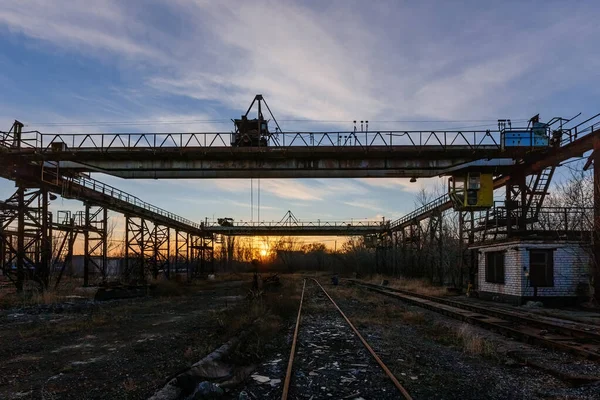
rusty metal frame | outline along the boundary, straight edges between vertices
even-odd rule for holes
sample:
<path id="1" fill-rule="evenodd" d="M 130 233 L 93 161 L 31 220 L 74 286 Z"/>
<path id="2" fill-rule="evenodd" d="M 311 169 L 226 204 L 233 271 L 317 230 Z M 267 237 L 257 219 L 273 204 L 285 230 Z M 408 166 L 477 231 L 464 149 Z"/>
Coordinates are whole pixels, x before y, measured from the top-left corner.
<path id="1" fill-rule="evenodd" d="M 168 279 L 170 275 L 170 265 L 171 267 L 170 258 L 171 253 L 170 242 L 170 228 L 156 224 L 155 223 L 148 237 L 150 246 L 152 251 L 152 255 L 149 260 L 149 268 L 155 280 L 162 272 Z"/>
<path id="2" fill-rule="evenodd" d="M 500 137 L 501 131 L 494 130 L 400 131 L 386 131 L 360 132 L 349 131 L 315 132 L 278 132 L 277 137 L 271 136 L 269 140 L 269 147 L 285 148 L 298 147 L 328 147 L 340 149 L 348 147 L 356 147 L 360 148 L 406 146 L 421 149 L 432 146 L 446 150 L 456 147 L 472 150 L 496 148 L 501 149 Z M 144 149 L 230 147 L 231 132 L 165 133 L 108 133 L 70 134 L 42 133 L 38 131 L 22 132 L 21 141 L 21 148 L 35 148 L 42 152 L 52 152 L 52 143 L 64 143 L 68 149 L 81 149 L 105 152 L 112 150 L 129 150 Z"/>
<path id="3" fill-rule="evenodd" d="M 176 229 L 175 234 L 175 248 L 174 271 L 176 274 L 182 272 L 185 270 L 187 275 L 190 272 L 188 272 L 190 261 L 190 234 L 186 232 L 182 232 Z"/>
<path id="4" fill-rule="evenodd" d="M 48 211 L 48 192 L 43 189 L 30 189 L 20 186 L 12 196 L 0 205 L 0 212 L 2 248 L 2 269 L 4 274 L 15 283 L 18 292 L 22 291 L 25 279 L 33 279 L 44 289 L 48 287 L 50 275 L 52 225 L 51 216 Z M 11 226 L 17 229 L 11 234 Z"/>
<path id="5" fill-rule="evenodd" d="M 85 205 L 84 238 L 84 286 L 89 286 L 90 265 L 101 275 L 102 282 L 106 282 L 107 278 L 107 253 L 108 247 L 107 242 L 108 212 L 107 208 L 103 207 L 93 206 L 87 202 Z"/>
<path id="6" fill-rule="evenodd" d="M 146 281 L 146 266 L 147 262 L 146 257 L 146 239 L 148 235 L 147 223 L 144 218 L 127 215 L 125 217 L 125 233 L 124 276 L 127 278 L 134 278 L 141 281 Z"/>

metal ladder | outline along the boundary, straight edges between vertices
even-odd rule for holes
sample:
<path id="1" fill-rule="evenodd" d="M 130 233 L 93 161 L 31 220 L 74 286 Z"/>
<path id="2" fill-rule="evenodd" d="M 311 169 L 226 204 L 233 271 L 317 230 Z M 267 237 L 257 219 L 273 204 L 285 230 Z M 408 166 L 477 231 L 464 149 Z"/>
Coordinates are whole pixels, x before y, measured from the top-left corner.
<path id="1" fill-rule="evenodd" d="M 525 218 L 529 221 L 534 222 L 538 220 L 540 210 L 543 204 L 544 199 L 547 194 L 553 175 L 556 169 L 556 166 L 551 166 L 541 171 L 535 176 L 533 176 L 527 189 L 526 200 L 526 207 L 528 214 Z"/>

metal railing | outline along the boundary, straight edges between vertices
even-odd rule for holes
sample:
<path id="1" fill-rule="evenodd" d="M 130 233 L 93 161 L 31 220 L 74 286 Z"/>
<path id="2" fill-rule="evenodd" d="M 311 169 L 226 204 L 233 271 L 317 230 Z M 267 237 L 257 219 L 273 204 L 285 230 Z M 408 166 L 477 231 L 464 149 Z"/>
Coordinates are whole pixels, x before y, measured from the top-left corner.
<path id="1" fill-rule="evenodd" d="M 414 220 L 417 220 L 427 213 L 439 208 L 441 209 L 445 204 L 450 202 L 450 198 L 448 194 L 444 194 L 436 199 L 416 209 L 410 213 L 398 219 L 391 222 L 390 227 L 391 230 L 398 229 L 404 226 Z"/>
<path id="2" fill-rule="evenodd" d="M 530 142 L 533 143 L 534 130 L 529 127 L 512 127 L 508 129 L 497 130 L 446 130 L 442 131 L 428 130 L 353 131 L 311 132 L 279 132 L 271 134 L 268 138 L 268 147 L 352 147 L 365 148 L 377 146 L 389 147 L 398 146 L 410 146 L 418 148 L 430 146 L 438 146 L 443 149 L 454 147 L 463 147 L 474 150 L 482 148 L 501 149 L 501 138 L 503 133 L 516 132 L 531 132 Z M 64 143 L 68 148 L 104 151 L 115 149 L 125 150 L 144 149 L 218 147 L 231 147 L 233 132 L 208 132 L 144 133 L 140 132 L 118 133 L 44 133 L 37 131 L 25 131 L 20 134 L 20 147 L 27 147 L 50 151 L 53 143 Z M 560 144 L 564 145 L 600 128 L 600 121 L 580 129 L 580 127 L 598 118 L 598 114 L 571 128 L 560 128 L 561 135 Z M 0 131 L 0 147 L 18 147 L 11 132 Z M 549 138 L 552 134 L 551 129 L 547 126 L 546 133 Z"/>
<path id="3" fill-rule="evenodd" d="M 498 205 L 493 208 L 487 213 L 482 213 L 476 218 L 474 222 L 476 230 L 481 231 L 482 229 L 490 234 L 502 234 L 507 232 L 509 225 L 514 229 L 519 229 L 519 222 L 524 223 L 523 227 L 526 231 L 547 232 L 591 232 L 593 228 L 593 208 L 589 207 L 540 207 L 538 211 L 529 209 L 526 214 L 524 221 L 521 221 L 523 215 L 520 207 L 509 211 L 504 205 Z"/>
<path id="4" fill-rule="evenodd" d="M 367 228 L 380 228 L 383 230 L 389 226 L 389 221 L 372 220 L 344 221 L 304 221 L 300 220 L 294 221 L 287 220 L 278 222 L 274 221 L 240 221 L 234 222 L 228 225 L 220 225 L 216 222 L 205 223 L 207 222 L 198 223 L 182 217 L 141 200 L 137 197 L 114 187 L 83 175 L 67 179 L 74 184 L 94 191 L 145 210 L 199 230 L 210 230 L 216 228 L 219 230 L 242 228 L 287 228 L 291 227 L 300 229 L 305 228 L 358 228 L 362 227 Z M 71 216 L 66 214 L 59 218 L 66 223 Z"/>
<path id="5" fill-rule="evenodd" d="M 258 228 L 262 227 L 269 228 L 316 228 L 345 228 L 343 227 L 352 228 L 360 227 L 371 228 L 376 228 L 378 227 L 383 229 L 389 227 L 389 221 L 360 220 L 358 221 L 306 221 L 298 220 L 296 221 L 286 221 L 282 222 L 272 221 L 241 221 L 223 225 L 213 222 L 204 225 L 207 229 L 216 228 L 222 229 L 233 228 Z"/>
<path id="6" fill-rule="evenodd" d="M 87 176 L 80 174 L 75 176 L 63 177 L 56 174 L 56 166 L 50 167 L 56 163 L 47 162 L 45 166 L 43 175 L 46 182 L 63 186 L 61 195 L 68 195 L 73 186 L 89 189 L 95 192 L 109 197 L 114 200 L 118 200 L 142 209 L 196 229 L 201 229 L 201 224 L 194 222 L 146 202 L 136 196 Z"/>
<path id="7" fill-rule="evenodd" d="M 341 132 L 280 132 L 269 137 L 268 147 L 333 147 L 340 148 L 353 147 L 357 148 L 407 146 L 419 148 L 437 146 L 443 149 L 458 147 L 474 150 L 484 148 L 500 149 L 500 131 L 407 131 Z M 216 147 L 231 147 L 231 132 L 183 133 L 92 133 L 72 134 L 42 133 L 35 131 L 22 133 L 21 142 L 23 146 L 51 151 L 53 143 L 64 143 L 68 149 L 79 149 L 103 151 L 115 150 L 197 148 Z"/>
<path id="8" fill-rule="evenodd" d="M 73 183 L 111 197 L 111 198 L 126 202 L 131 205 L 139 207 L 145 210 L 162 216 L 197 229 L 200 229 L 200 224 L 182 217 L 146 202 L 135 196 L 109 185 L 88 177 L 82 175 L 73 178 L 69 178 Z"/>

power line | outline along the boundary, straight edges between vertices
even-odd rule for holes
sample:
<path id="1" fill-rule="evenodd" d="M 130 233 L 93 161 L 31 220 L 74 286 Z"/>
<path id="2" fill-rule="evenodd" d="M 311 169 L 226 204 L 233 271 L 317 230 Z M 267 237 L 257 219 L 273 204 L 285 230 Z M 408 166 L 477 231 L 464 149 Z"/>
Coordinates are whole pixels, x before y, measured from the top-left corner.
<path id="1" fill-rule="evenodd" d="M 192 119 L 188 120 L 174 120 L 166 121 L 162 120 L 112 121 L 67 122 L 30 122 L 25 126 L 64 126 L 75 127 L 98 126 L 123 126 L 128 125 L 132 126 L 151 125 L 168 125 L 191 124 L 198 124 L 202 123 L 211 124 L 231 124 L 231 119 Z M 439 123 L 460 123 L 483 122 L 488 122 L 487 126 L 498 121 L 490 118 L 481 120 L 369 120 L 370 123 L 428 123 L 432 124 Z M 355 120 L 321 120 L 299 119 L 284 119 L 280 122 L 326 123 L 353 123 Z M 514 119 L 513 122 L 524 122 L 528 119 Z"/>

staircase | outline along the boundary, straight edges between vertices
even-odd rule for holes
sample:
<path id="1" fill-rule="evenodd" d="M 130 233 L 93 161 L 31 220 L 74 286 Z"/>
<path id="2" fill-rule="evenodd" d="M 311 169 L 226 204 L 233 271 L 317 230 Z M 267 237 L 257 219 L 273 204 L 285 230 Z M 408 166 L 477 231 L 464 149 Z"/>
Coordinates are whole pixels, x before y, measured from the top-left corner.
<path id="1" fill-rule="evenodd" d="M 543 170 L 536 175 L 530 176 L 527 183 L 525 205 L 526 203 L 526 213 L 525 224 L 532 224 L 538 221 L 543 202 L 548 192 L 551 181 L 557 167 L 553 166 Z M 482 240 L 496 240 L 501 236 L 507 234 L 508 217 L 508 213 L 505 202 L 496 202 L 492 208 L 481 212 L 475 218 L 475 232 L 481 232 Z M 515 230 L 517 222 L 513 217 L 510 222 Z M 520 216 L 522 211 L 518 209 L 515 215 Z"/>
<path id="2" fill-rule="evenodd" d="M 537 176 L 531 176 L 530 184 L 528 184 L 526 200 L 527 222 L 536 222 L 538 219 L 540 210 L 543 204 L 544 198 L 548 192 L 552 177 L 556 169 L 556 165 L 542 170 Z"/>

